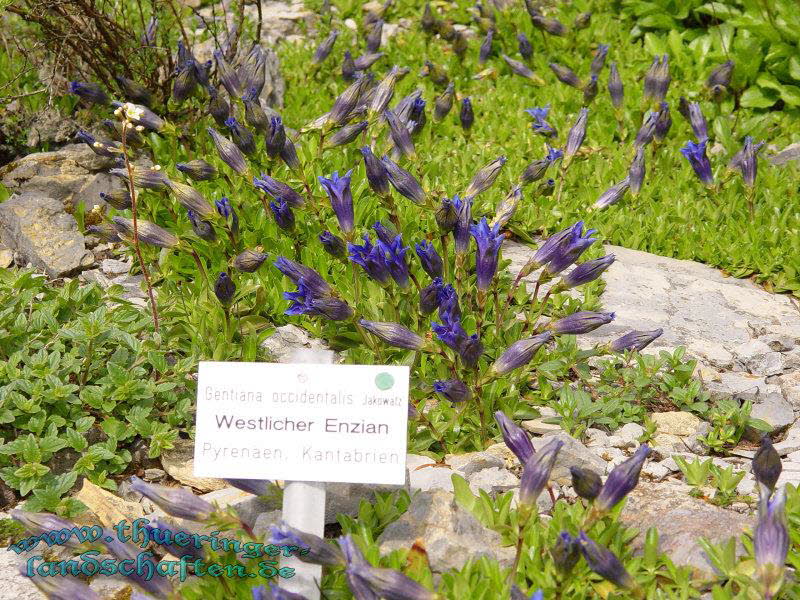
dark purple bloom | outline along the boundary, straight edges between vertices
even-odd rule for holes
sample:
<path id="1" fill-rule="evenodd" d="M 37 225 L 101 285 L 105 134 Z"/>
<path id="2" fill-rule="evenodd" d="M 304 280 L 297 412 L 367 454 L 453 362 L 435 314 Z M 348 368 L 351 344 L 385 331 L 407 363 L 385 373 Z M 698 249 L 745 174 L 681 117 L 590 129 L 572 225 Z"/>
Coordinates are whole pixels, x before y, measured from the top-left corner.
<path id="1" fill-rule="evenodd" d="M 523 466 L 523 471 L 520 483 L 520 491 L 519 502 L 521 506 L 526 507 L 534 506 L 539 496 L 546 486 L 560 450 L 564 443 L 561 439 L 552 439 L 535 453 Z"/>
<path id="2" fill-rule="evenodd" d="M 595 507 L 602 513 L 608 512 L 635 488 L 638 483 L 641 470 L 645 460 L 650 452 L 650 448 L 644 443 L 636 451 L 633 456 L 613 468 L 595 501 Z"/>
<path id="3" fill-rule="evenodd" d="M 204 500 L 196 496 L 191 492 L 181 488 L 170 488 L 149 484 L 135 476 L 131 476 L 131 488 L 149 499 L 170 516 L 195 521 L 205 521 L 214 510 L 213 506 Z M 231 299 L 233 294 L 229 293 Z"/>
<path id="4" fill-rule="evenodd" d="M 631 194 L 637 196 L 643 183 L 646 172 L 645 157 L 645 148 L 640 146 L 636 149 L 636 153 L 630 165 L 628 173 L 628 178 Z"/>
<path id="5" fill-rule="evenodd" d="M 713 186 L 714 182 L 714 178 L 711 169 L 711 165 L 706 153 L 706 141 L 704 140 L 697 144 L 691 141 L 687 141 L 686 145 L 680 151 L 686 158 L 700 180 L 707 186 Z"/>
<path id="6" fill-rule="evenodd" d="M 448 316 L 443 310 L 442 302 L 440 297 L 439 313 L 444 322 L 443 324 L 432 322 L 431 327 L 433 331 L 441 342 L 460 354 L 463 347 L 468 337 L 461 324 L 460 318 L 453 316 L 449 316 L 449 318 L 442 318 Z"/>
<path id="7" fill-rule="evenodd" d="M 329 284 L 313 269 L 284 257 L 277 257 L 274 266 L 297 285 L 303 284 L 313 296 L 317 297 L 330 296 L 332 291 Z"/>
<path id="8" fill-rule="evenodd" d="M 350 260 L 363 268 L 369 277 L 382 284 L 387 283 L 391 275 L 386 261 L 386 257 L 379 245 L 373 246 L 368 235 L 363 235 L 364 245 L 349 244 L 348 247 Z"/>
<path id="9" fill-rule="evenodd" d="M 500 225 L 499 223 L 490 228 L 485 217 L 477 225 L 470 225 L 470 233 L 475 238 L 477 246 L 476 265 L 477 288 L 483 290 L 488 289 L 493 279 L 497 269 L 499 256 L 499 250 L 505 238 L 504 234 L 499 231 Z"/>
<path id="10" fill-rule="evenodd" d="M 608 89 L 614 109 L 620 110 L 622 108 L 624 101 L 624 87 L 618 71 L 616 62 L 611 62 L 608 83 Z"/>
<path id="11" fill-rule="evenodd" d="M 439 206 L 436 211 L 435 216 L 437 224 L 443 234 L 449 233 L 455 229 L 458 221 L 458 211 L 451 199 L 447 198 L 443 198 Z"/>
<path id="12" fill-rule="evenodd" d="M 428 315 L 434 312 L 439 306 L 439 301 L 443 284 L 442 279 L 438 277 L 433 280 L 433 282 L 420 290 L 420 312 L 425 315 Z"/>
<path id="13" fill-rule="evenodd" d="M 269 205 L 278 226 L 283 230 L 290 231 L 294 229 L 295 223 L 295 218 L 290 206 L 285 200 L 279 198 L 276 202 L 271 202 Z"/>
<path id="14" fill-rule="evenodd" d="M 453 403 L 458 403 L 468 401 L 472 398 L 472 393 L 468 386 L 463 381 L 456 379 L 448 379 L 434 382 L 433 387 L 434 391 Z"/>
<path id="15" fill-rule="evenodd" d="M 588 247 L 597 240 L 591 237 L 596 231 L 592 228 L 583 232 L 583 222 L 579 221 L 569 229 L 568 235 L 562 239 L 558 238 L 551 248 L 545 248 L 544 244 L 534 256 L 534 260 L 541 260 L 540 252 L 544 255 L 549 255 L 549 259 L 544 266 L 549 275 L 556 275 L 574 263 Z"/>
<path id="16" fill-rule="evenodd" d="M 362 319 L 359 322 L 360 325 L 390 345 L 401 348 L 412 350 L 421 350 L 425 344 L 425 340 L 420 336 L 406 328 L 396 323 L 380 322 L 369 321 Z"/>
<path id="17" fill-rule="evenodd" d="M 216 63 L 216 71 L 223 85 L 231 98 L 236 98 L 240 97 L 242 88 L 238 73 L 228 64 L 220 50 L 215 50 L 213 56 Z"/>
<path id="18" fill-rule="evenodd" d="M 753 187 L 755 183 L 757 172 L 757 155 L 760 145 L 754 145 L 751 136 L 745 137 L 744 146 L 741 152 L 741 160 L 739 164 L 744 184 L 749 187 Z"/>
<path id="19" fill-rule="evenodd" d="M 432 244 L 425 240 L 415 245 L 415 251 L 420 259 L 423 270 L 432 278 L 442 277 L 443 268 L 443 261 Z"/>
<path id="20" fill-rule="evenodd" d="M 526 365 L 531 361 L 538 350 L 546 343 L 552 339 L 552 334 L 547 331 L 529 338 L 522 339 L 510 345 L 494 363 L 491 367 L 491 372 L 498 375 L 503 375 L 511 371 Z"/>
<path id="21" fill-rule="evenodd" d="M 534 161 L 528 165 L 520 177 L 521 184 L 527 184 L 540 180 L 545 174 L 550 165 L 563 156 L 561 151 L 548 146 L 548 152 L 545 158 Z"/>
<path id="22" fill-rule="evenodd" d="M 234 142 L 241 151 L 247 155 L 251 155 L 255 153 L 256 149 L 255 141 L 252 133 L 238 122 L 234 117 L 231 117 L 225 121 L 225 125 L 229 128 Z"/>
<path id="23" fill-rule="evenodd" d="M 18 573 L 20 577 L 27 579 L 35 585 L 42 593 L 47 598 L 61 600 L 101 600 L 101 596 L 86 584 L 77 579 L 73 578 L 44 576 L 36 573 L 35 569 L 29 574 L 30 564 L 24 562 L 19 565 Z"/>
<path id="24" fill-rule="evenodd" d="M 583 100 L 585 105 L 590 104 L 595 98 L 597 94 L 598 90 L 598 76 L 593 74 L 583 88 Z"/>
<path id="25" fill-rule="evenodd" d="M 271 581 L 268 588 L 263 585 L 251 589 L 252 596 L 252 600 L 308 600 L 305 596 L 301 594 L 292 592 L 280 587 Z"/>
<path id="26" fill-rule="evenodd" d="M 698 142 L 703 142 L 708 140 L 707 123 L 700 106 L 696 101 L 688 104 L 689 119 L 692 129 Z"/>
<path id="27" fill-rule="evenodd" d="M 601 326 L 611 322 L 614 318 L 614 313 L 602 313 L 587 311 L 579 311 L 553 322 L 550 326 L 554 333 L 559 334 L 571 334 L 578 335 L 590 332 Z"/>
<path id="28" fill-rule="evenodd" d="M 78 96 L 85 101 L 91 104 L 105 105 L 109 104 L 109 98 L 103 89 L 97 83 L 90 83 L 71 81 L 68 86 L 70 92 Z"/>
<path id="29" fill-rule="evenodd" d="M 459 355 L 464 366 L 468 368 L 472 368 L 476 366 L 478 361 L 484 352 L 484 347 L 477 334 L 473 334 L 465 339 L 462 344 L 459 351 Z"/>
<path id="30" fill-rule="evenodd" d="M 635 582 L 619 560 L 611 551 L 588 538 L 584 532 L 580 532 L 578 539 L 581 551 L 590 569 L 605 579 L 624 589 L 631 589 L 637 587 Z"/>
<path id="31" fill-rule="evenodd" d="M 286 200 L 292 207 L 298 207 L 304 205 L 304 200 L 302 196 L 288 185 L 262 173 L 260 179 L 254 177 L 253 182 L 254 186 L 260 189 L 270 195 L 274 199 L 280 198 Z"/>
<path id="32" fill-rule="evenodd" d="M 627 350 L 635 350 L 640 351 L 651 343 L 663 334 L 663 329 L 659 328 L 651 331 L 641 331 L 635 330 L 630 332 L 611 342 L 610 349 L 615 352 L 623 352 Z"/>
<path id="33" fill-rule="evenodd" d="M 436 121 L 440 121 L 445 118 L 450 111 L 452 107 L 454 96 L 454 85 L 451 81 L 443 93 L 436 98 L 434 106 L 434 118 Z"/>
<path id="34" fill-rule="evenodd" d="M 577 563 L 580 557 L 580 548 L 577 538 L 573 538 L 568 532 L 562 531 L 559 535 L 554 546 L 551 551 L 554 563 L 559 572 L 563 575 L 569 574 Z"/>
<path id="35" fill-rule="evenodd" d="M 785 565 L 790 543 L 785 506 L 785 487 L 777 491 L 772 499 L 763 502 L 759 510 L 759 519 L 754 531 L 753 542 L 758 576 L 764 588 L 766 598 L 773 598 L 779 592 L 784 577 Z"/>
<path id="36" fill-rule="evenodd" d="M 389 193 L 389 183 L 388 174 L 385 166 L 373 153 L 369 146 L 365 146 L 360 149 L 364 161 L 367 179 L 370 187 L 374 192 L 380 196 L 384 196 Z"/>
<path id="37" fill-rule="evenodd" d="M 256 271 L 263 263 L 268 258 L 268 254 L 252 250 L 245 250 L 236 256 L 232 261 L 231 266 L 238 271 L 251 273 Z"/>
<path id="38" fill-rule="evenodd" d="M 346 244 L 342 239 L 328 231 L 325 231 L 319 235 L 319 239 L 327 253 L 337 258 L 344 258 L 346 255 Z"/>
<path id="39" fill-rule="evenodd" d="M 410 133 L 404 123 L 400 122 L 394 112 L 387 109 L 384 113 L 385 118 L 389 126 L 391 138 L 394 144 L 395 148 L 399 151 L 401 155 L 411 157 L 415 156 L 415 149 Z"/>
<path id="40" fill-rule="evenodd" d="M 620 201 L 630 186 L 630 177 L 628 176 L 618 183 L 607 189 L 596 201 L 593 206 L 597 209 L 603 209 Z"/>
<path id="41" fill-rule="evenodd" d="M 187 211 L 187 215 L 193 230 L 196 235 L 202 239 L 208 241 L 213 241 L 216 239 L 216 235 L 212 225 L 209 221 L 201 219 L 194 210 L 188 209 Z"/>
<path id="42" fill-rule="evenodd" d="M 235 284 L 226 272 L 220 272 L 214 286 L 214 292 L 218 299 L 224 306 L 228 306 L 233 300 L 235 294 L 236 288 Z M 172 515 L 176 517 L 180 515 Z"/>
<path id="43" fill-rule="evenodd" d="M 582 85 L 580 78 L 570 69 L 556 63 L 549 63 L 549 67 L 556 76 L 559 81 L 575 88 L 580 89 Z"/>
<path id="44" fill-rule="evenodd" d="M 663 141 L 666 137 L 671 127 L 672 123 L 668 102 L 662 102 L 658 111 L 654 131 L 654 139 L 659 142 Z"/>
<path id="45" fill-rule="evenodd" d="M 197 75 L 196 62 L 194 59 L 188 59 L 178 65 L 173 83 L 172 98 L 177 102 L 182 102 L 192 94 L 196 88 L 198 83 Z"/>
<path id="46" fill-rule="evenodd" d="M 266 131 L 265 144 L 267 154 L 272 158 L 279 156 L 283 151 L 285 147 L 286 139 L 285 129 L 280 116 L 273 116 L 269 118 L 269 123 Z"/>
<path id="47" fill-rule="evenodd" d="M 350 183 L 352 170 L 349 170 L 346 174 L 340 177 L 336 171 L 328 178 L 320 176 L 318 179 L 324 188 L 329 197 L 333 209 L 342 231 L 348 233 L 353 230 L 354 222 L 353 204 Z"/>
<path id="48" fill-rule="evenodd" d="M 601 71 L 605 63 L 605 62 L 609 47 L 609 45 L 605 44 L 599 44 L 595 55 L 590 66 L 590 71 L 592 75 L 598 75 Z"/>
<path id="49" fill-rule="evenodd" d="M 782 471 L 782 465 L 780 456 L 774 447 L 769 437 L 765 435 L 762 438 L 760 446 L 753 458 L 752 463 L 752 471 L 757 482 L 768 489 L 770 495 L 774 490 L 776 485 Z"/>
<path id="50" fill-rule="evenodd" d="M 245 174 L 248 169 L 246 160 L 240 149 L 232 142 L 214 129 L 210 127 L 207 130 L 221 159 L 230 167 L 239 174 Z"/>
<path id="51" fill-rule="evenodd" d="M 377 241 L 377 245 L 384 254 L 385 263 L 392 277 L 401 288 L 406 288 L 409 283 L 409 273 L 405 255 L 409 247 L 403 247 L 402 236 L 398 233 L 391 243 L 387 243 L 382 240 Z"/>
<path id="52" fill-rule="evenodd" d="M 325 60 L 330 54 L 337 38 L 339 34 L 339 31 L 334 29 L 330 33 L 326 39 L 317 47 L 313 56 L 312 61 L 315 64 L 319 64 L 325 61 Z"/>
<path id="53" fill-rule="evenodd" d="M 524 466 L 535 453 L 529 434 L 518 426 L 501 411 L 495 412 L 495 418 L 500 428 L 503 439 L 506 445 L 515 455 L 523 466 Z"/>
<path id="54" fill-rule="evenodd" d="M 329 543 L 324 539 L 312 534 L 294 528 L 282 521 L 279 525 L 274 525 L 270 527 L 269 543 L 279 546 L 297 546 L 300 548 L 292 553 L 301 561 L 314 564 L 330 566 L 339 566 L 344 565 L 344 556 L 339 548 Z"/>
<path id="55" fill-rule="evenodd" d="M 558 285 L 560 289 L 567 289 L 586 284 L 598 278 L 615 260 L 615 255 L 609 254 L 597 259 L 587 261 L 577 266 L 567 274 L 562 277 Z"/>
<path id="56" fill-rule="evenodd" d="M 570 161 L 580 148 L 585 137 L 588 117 L 588 108 L 582 108 L 576 121 L 568 133 L 564 151 L 565 162 Z"/>
<path id="57" fill-rule="evenodd" d="M 347 303 L 329 294 L 317 294 L 307 285 L 305 280 L 301 278 L 297 284 L 298 288 L 296 292 L 283 292 L 284 298 L 291 301 L 290 307 L 284 313 L 290 315 L 299 315 L 320 316 L 333 321 L 347 320 L 353 316 L 353 311 Z"/>
<path id="58" fill-rule="evenodd" d="M 518 45 L 518 50 L 521 56 L 526 60 L 530 60 L 532 56 L 533 52 L 532 47 L 530 42 L 523 32 L 517 35 Z"/>
<path id="59" fill-rule="evenodd" d="M 634 147 L 636 148 L 643 147 L 650 143 L 654 138 L 656 126 L 658 119 L 658 112 L 650 111 L 644 117 L 642 124 L 637 132 L 634 142 Z"/>
<path id="60" fill-rule="evenodd" d="M 464 193 L 464 197 L 472 199 L 490 187 L 498 177 L 503 166 L 507 161 L 506 156 L 500 156 L 483 167 L 473 176 Z"/>
<path id="61" fill-rule="evenodd" d="M 393 243 L 398 233 L 394 228 L 390 226 L 388 227 L 379 221 L 372 225 L 373 229 L 374 229 L 379 240 L 388 245 Z"/>
<path id="62" fill-rule="evenodd" d="M 415 179 L 413 175 L 398 165 L 387 156 L 383 156 L 381 160 L 386 169 L 387 174 L 389 181 L 399 194 L 407 198 L 416 204 L 424 204 L 426 197 L 425 192 L 419 182 Z"/>
<path id="63" fill-rule="evenodd" d="M 492 54 L 493 49 L 492 46 L 493 45 L 494 29 L 490 28 L 481 44 L 479 51 L 479 55 L 478 60 L 480 64 L 484 64 Z"/>
<path id="64" fill-rule="evenodd" d="M 468 131 L 470 130 L 474 122 L 474 114 L 470 97 L 464 97 L 462 101 L 460 113 L 460 121 L 463 130 Z"/>
<path id="65" fill-rule="evenodd" d="M 573 465 L 570 469 L 572 485 L 575 492 L 578 496 L 587 500 L 594 500 L 598 495 L 602 487 L 602 480 L 599 474 L 592 470 L 587 468 L 583 468 Z"/>
<path id="66" fill-rule="evenodd" d="M 349 51 L 345 51 L 342 62 L 341 69 L 342 76 L 345 81 L 352 81 L 355 79 L 357 70 L 356 69 L 355 63 L 351 53 Z"/>

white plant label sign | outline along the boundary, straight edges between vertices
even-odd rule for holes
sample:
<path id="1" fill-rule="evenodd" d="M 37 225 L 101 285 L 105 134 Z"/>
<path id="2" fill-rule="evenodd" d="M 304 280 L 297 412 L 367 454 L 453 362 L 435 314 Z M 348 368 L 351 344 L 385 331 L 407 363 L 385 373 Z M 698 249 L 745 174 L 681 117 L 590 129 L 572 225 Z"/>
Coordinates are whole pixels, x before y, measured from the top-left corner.
<path id="1" fill-rule="evenodd" d="M 407 435 L 409 370 L 407 366 L 199 362 L 194 472 L 196 476 L 227 478 L 390 484 L 404 484 Z"/>

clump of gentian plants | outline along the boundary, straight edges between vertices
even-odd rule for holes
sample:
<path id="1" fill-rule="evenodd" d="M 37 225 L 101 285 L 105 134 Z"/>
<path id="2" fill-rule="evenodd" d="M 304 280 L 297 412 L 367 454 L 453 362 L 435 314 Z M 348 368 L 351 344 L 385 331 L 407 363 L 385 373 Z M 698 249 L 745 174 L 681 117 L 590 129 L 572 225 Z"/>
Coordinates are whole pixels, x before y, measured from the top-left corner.
<path id="1" fill-rule="evenodd" d="M 536 367 L 554 357 L 563 336 L 586 334 L 615 319 L 613 313 L 584 310 L 573 291 L 594 282 L 614 261 L 613 255 L 584 260 L 584 254 L 599 239 L 579 220 L 543 241 L 515 279 L 502 268 L 502 246 L 511 233 L 506 229 L 520 206 L 552 191 L 553 181 L 531 194 L 527 185 L 542 180 L 551 165 L 560 160 L 559 195 L 564 173 L 581 149 L 586 133 L 588 109 L 582 109 L 560 150 L 549 146 L 543 159 L 533 161 L 507 191 L 494 188 L 507 159 L 502 155 L 476 170 L 470 181 L 450 181 L 446 176 L 427 186 L 417 176 L 426 157 L 416 143 L 447 118 L 454 104 L 452 84 L 430 64 L 426 73 L 442 90 L 430 120 L 419 89 L 392 104 L 396 84 L 409 70 L 396 65 L 378 79 L 356 60 L 350 83 L 325 114 L 294 131 L 286 126 L 283 116 L 257 101 L 264 83 L 263 50 L 257 45 L 232 64 L 217 51 L 215 77 L 181 45 L 172 100 L 205 105 L 206 131 L 191 150 L 192 160 L 148 167 L 135 162 L 136 144 L 158 146 L 179 130 L 149 108 L 129 102 L 113 102 L 97 84 L 79 83 L 70 88 L 86 102 L 114 108 L 116 140 L 98 141 L 84 133 L 83 138 L 96 153 L 119 160 L 111 173 L 125 180 L 127 189 L 116 197 L 117 215 L 90 230 L 109 239 L 130 242 L 146 280 L 156 329 L 160 321 L 153 288 L 160 278 L 171 299 L 168 312 L 181 314 L 176 332 L 194 319 L 218 324 L 222 332 L 205 329 L 216 341 L 211 358 L 251 359 L 262 328 L 291 316 L 314 333 L 347 350 L 347 361 L 407 363 L 413 367 L 413 440 L 418 448 L 438 453 L 483 447 L 492 437 L 491 415 L 499 408 L 517 414 L 526 410 L 518 398 Z M 579 363 L 593 355 L 641 349 L 662 333 L 658 331 L 631 333 L 578 356 Z M 534 131 L 557 143 L 545 109 L 531 109 Z M 465 96 L 458 116 L 467 138 L 475 117 Z M 331 33 L 313 57 L 316 64 L 324 61 L 337 37 Z M 146 245 L 162 249 L 158 264 L 145 259 Z M 219 189 L 220 179 L 227 195 L 209 198 L 205 190 Z M 525 276 L 536 279 L 533 294 L 521 282 Z M 184 281 L 162 274 L 168 264 Z"/>
<path id="2" fill-rule="evenodd" d="M 637 486 L 643 466 L 651 450 L 643 444 L 603 480 L 600 475 L 579 465 L 571 465 L 572 485 L 580 500 L 572 504 L 559 498 L 547 520 L 540 515 L 536 500 L 544 493 L 564 441 L 554 438 L 535 452 L 529 436 L 500 411 L 495 415 L 506 444 L 524 466 L 517 503 L 512 505 L 512 492 L 499 497 L 489 512 L 502 515 L 491 524 L 516 551 L 512 565 L 499 568 L 485 559 L 466 565 L 458 571 L 445 573 L 435 588 L 426 554 L 419 546 L 381 557 L 374 539 L 380 532 L 363 523 L 351 528 L 345 520 L 343 533 L 335 543 L 295 529 L 283 522 L 273 525 L 263 541 L 231 510 L 223 512 L 185 489 L 152 485 L 134 477 L 130 486 L 159 506 L 168 516 L 144 524 L 151 538 L 160 545 L 143 547 L 118 540 L 114 532 L 97 549 L 119 560 L 131 559 L 147 549 L 153 552 L 142 560 L 154 568 L 165 554 L 182 560 L 190 573 L 200 564 L 219 563 L 244 574 L 237 577 L 199 577 L 182 582 L 160 576 L 149 578 L 133 573 L 126 580 L 142 593 L 134 592 L 134 598 L 206 598 L 219 596 L 247 600 L 303 600 L 304 596 L 282 590 L 278 585 L 278 560 L 272 551 L 282 547 L 302 561 L 325 567 L 321 588 L 324 597 L 387 598 L 402 600 L 431 600 L 462 597 L 477 590 L 491 590 L 495 597 L 516 599 L 609 597 L 642 598 L 699 595 L 701 587 L 713 586 L 714 598 L 780 598 L 787 576 L 785 565 L 792 541 L 787 520 L 787 489 L 775 487 L 782 468 L 780 457 L 768 440 L 763 441 L 751 464 L 759 489 L 759 510 L 753 533 L 744 539 L 750 557 L 734 562 L 734 574 L 724 572 L 708 581 L 691 581 L 689 568 L 679 568 L 658 554 L 658 537 L 653 530 L 647 533 L 643 557 L 634 558 L 625 546 L 630 534 L 617 520 L 626 496 Z M 31 580 L 49 597 L 63 600 L 92 599 L 100 597 L 79 579 L 70 576 L 55 578 L 36 573 Z M 12 517 L 34 534 L 73 529 L 75 524 L 50 514 L 12 511 Z M 180 533 L 183 540 L 208 529 L 225 532 L 225 538 L 239 539 L 240 548 L 229 545 L 214 548 L 171 541 Z M 258 480 L 228 480 L 233 485 L 254 495 L 267 495 L 272 483 Z M 476 501 L 461 478 L 455 476 L 457 502 Z M 270 560 L 275 562 L 275 569 L 258 572 Z M 360 512 L 367 519 L 371 509 L 366 503 Z M 790 491 L 797 502 L 797 490 Z"/>

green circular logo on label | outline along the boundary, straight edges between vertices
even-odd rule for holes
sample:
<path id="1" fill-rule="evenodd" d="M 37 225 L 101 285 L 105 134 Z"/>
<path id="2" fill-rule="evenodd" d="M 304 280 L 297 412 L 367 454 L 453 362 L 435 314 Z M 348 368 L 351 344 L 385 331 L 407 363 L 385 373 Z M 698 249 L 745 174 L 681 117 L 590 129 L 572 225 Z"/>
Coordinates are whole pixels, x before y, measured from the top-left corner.
<path id="1" fill-rule="evenodd" d="M 378 374 L 375 379 L 375 383 L 377 387 L 381 390 L 387 390 L 392 388 L 394 384 L 394 377 L 388 373 L 384 372 Z"/>

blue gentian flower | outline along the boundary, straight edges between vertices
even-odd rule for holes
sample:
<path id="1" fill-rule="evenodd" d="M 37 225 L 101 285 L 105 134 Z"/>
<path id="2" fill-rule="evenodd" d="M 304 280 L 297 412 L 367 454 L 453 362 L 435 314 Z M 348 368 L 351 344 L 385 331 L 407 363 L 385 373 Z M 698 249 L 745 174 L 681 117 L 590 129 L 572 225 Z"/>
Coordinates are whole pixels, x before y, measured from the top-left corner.
<path id="1" fill-rule="evenodd" d="M 382 284 L 387 283 L 391 275 L 386 260 L 385 254 L 380 247 L 372 244 L 368 235 L 363 235 L 364 244 L 359 245 L 350 243 L 348 246 L 349 256 L 350 260 L 363 268 L 370 278 Z"/>
<path id="2" fill-rule="evenodd" d="M 423 270 L 432 278 L 437 278 L 442 276 L 443 270 L 443 262 L 432 243 L 426 240 L 415 244 L 415 251 L 420 259 Z"/>
<path id="3" fill-rule="evenodd" d="M 550 109 L 550 104 L 546 104 L 544 107 L 538 108 L 536 107 L 524 110 L 535 120 L 531 125 L 534 132 L 547 137 L 551 137 L 557 134 L 556 129 L 549 124 L 546 120 Z"/>
<path id="4" fill-rule="evenodd" d="M 698 177 L 706 186 L 713 186 L 714 180 L 709 159 L 706 154 L 706 146 L 707 142 L 704 140 L 698 143 L 687 141 L 686 145 L 680 151 L 688 161 Z"/>
<path id="5" fill-rule="evenodd" d="M 337 171 L 328 178 L 320 176 L 318 179 L 324 188 L 329 197 L 331 204 L 340 226 L 343 232 L 348 233 L 354 229 L 354 217 L 352 195 L 350 185 L 352 170 L 349 170 L 346 174 L 340 177 Z"/>
<path id="6" fill-rule="evenodd" d="M 499 231 L 500 226 L 499 222 L 490 228 L 485 217 L 477 225 L 470 226 L 470 232 L 475 239 L 477 244 L 476 267 L 477 288 L 483 290 L 488 289 L 497 270 L 500 248 L 506 236 Z"/>

